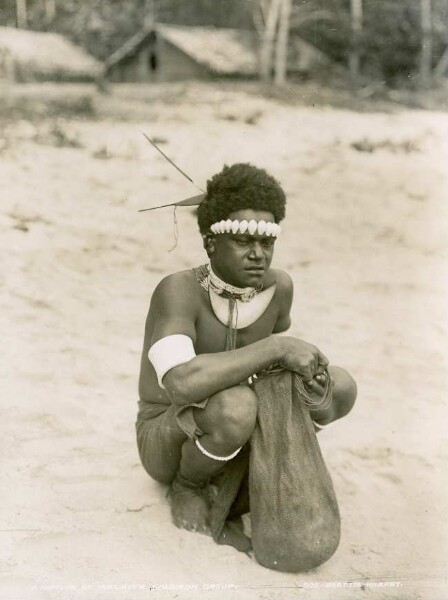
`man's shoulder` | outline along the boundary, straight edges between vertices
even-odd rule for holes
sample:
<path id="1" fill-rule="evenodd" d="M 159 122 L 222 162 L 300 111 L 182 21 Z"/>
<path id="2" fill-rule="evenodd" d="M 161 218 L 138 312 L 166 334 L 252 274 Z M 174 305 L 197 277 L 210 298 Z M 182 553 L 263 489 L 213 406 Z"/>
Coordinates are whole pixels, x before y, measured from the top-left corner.
<path id="1" fill-rule="evenodd" d="M 187 299 L 190 301 L 199 295 L 198 285 L 192 269 L 172 273 L 166 276 L 158 283 L 152 294 L 152 303 L 166 303 L 177 302 L 181 299 Z"/>
<path id="2" fill-rule="evenodd" d="M 146 323 L 146 344 L 148 348 L 159 339 L 174 334 L 183 334 L 189 336 L 194 342 L 195 336 L 194 323 L 196 319 L 200 305 L 199 298 L 198 285 L 191 271 L 181 271 L 169 275 L 163 278 L 156 287 L 152 295 Z"/>
<path id="3" fill-rule="evenodd" d="M 293 283 L 292 279 L 288 273 L 282 270 L 278 269 L 271 269 L 270 272 L 275 283 L 277 287 L 277 291 L 282 294 L 291 294 L 293 291 Z"/>
<path id="4" fill-rule="evenodd" d="M 278 318 L 274 328 L 274 333 L 280 333 L 288 330 L 291 323 L 290 312 L 293 299 L 293 282 L 289 274 L 281 270 L 275 270 L 276 282 L 276 294 L 278 310 Z"/>
<path id="5" fill-rule="evenodd" d="M 186 291 L 195 289 L 195 280 L 192 268 L 187 270 L 179 271 L 166 276 L 159 282 L 154 291 L 154 293 L 159 292 L 168 293 L 181 290 Z"/>

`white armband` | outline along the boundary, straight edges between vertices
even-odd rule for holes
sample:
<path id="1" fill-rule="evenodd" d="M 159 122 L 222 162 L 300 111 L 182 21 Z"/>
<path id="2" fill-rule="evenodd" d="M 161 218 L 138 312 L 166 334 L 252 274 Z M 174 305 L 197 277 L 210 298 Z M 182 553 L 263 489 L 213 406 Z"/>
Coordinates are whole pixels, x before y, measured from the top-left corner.
<path id="1" fill-rule="evenodd" d="M 174 367 L 187 362 L 196 356 L 193 344 L 192 339 L 186 335 L 182 334 L 174 334 L 162 338 L 152 345 L 148 352 L 148 357 L 154 368 L 158 379 L 158 383 L 161 388 L 165 389 L 162 383 L 162 379 L 167 372 Z"/>

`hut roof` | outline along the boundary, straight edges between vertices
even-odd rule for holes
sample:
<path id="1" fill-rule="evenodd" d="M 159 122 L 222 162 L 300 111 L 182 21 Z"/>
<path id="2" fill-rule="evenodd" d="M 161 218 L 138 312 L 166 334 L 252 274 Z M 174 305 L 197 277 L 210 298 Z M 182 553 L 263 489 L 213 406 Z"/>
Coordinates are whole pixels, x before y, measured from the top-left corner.
<path id="1" fill-rule="evenodd" d="M 104 66 L 106 70 L 119 63 L 123 60 L 131 56 L 148 40 L 154 37 L 154 27 L 146 28 L 138 32 L 130 38 L 104 61 Z"/>
<path id="2" fill-rule="evenodd" d="M 196 62 L 218 75 L 239 75 L 252 76 L 256 74 L 258 69 L 257 42 L 255 33 L 246 30 L 197 26 L 170 25 L 158 23 L 137 33 L 111 55 L 105 62 L 106 70 L 135 54 L 144 43 L 156 34 L 163 39 L 180 50 Z M 328 57 L 312 45 L 295 35 L 291 42 L 288 62 L 290 71 L 310 71 L 328 63 Z"/>
<path id="3" fill-rule="evenodd" d="M 161 37 L 184 52 L 198 63 L 204 65 L 216 74 L 229 75 L 233 74 L 254 75 L 257 71 L 256 41 L 253 34 L 249 31 L 225 28 L 197 27 L 175 25 L 157 24 L 157 30 Z"/>
<path id="4" fill-rule="evenodd" d="M 101 71 L 101 64 L 84 50 L 59 34 L 53 33 L 47 33 L 4 27 L 0 27 L 0 53 L 8 53 L 14 63 L 21 71 L 25 71 L 40 78 L 59 79 L 94 79 Z"/>

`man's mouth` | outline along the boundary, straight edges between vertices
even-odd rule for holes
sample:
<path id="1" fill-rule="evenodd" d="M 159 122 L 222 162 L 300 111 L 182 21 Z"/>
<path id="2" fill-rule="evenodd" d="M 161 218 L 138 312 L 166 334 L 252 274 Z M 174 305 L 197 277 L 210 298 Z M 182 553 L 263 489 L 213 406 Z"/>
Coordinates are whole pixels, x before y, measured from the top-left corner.
<path id="1" fill-rule="evenodd" d="M 253 266 L 245 268 L 245 272 L 246 271 L 250 273 L 262 273 L 265 271 L 264 267 L 260 266 Z"/>

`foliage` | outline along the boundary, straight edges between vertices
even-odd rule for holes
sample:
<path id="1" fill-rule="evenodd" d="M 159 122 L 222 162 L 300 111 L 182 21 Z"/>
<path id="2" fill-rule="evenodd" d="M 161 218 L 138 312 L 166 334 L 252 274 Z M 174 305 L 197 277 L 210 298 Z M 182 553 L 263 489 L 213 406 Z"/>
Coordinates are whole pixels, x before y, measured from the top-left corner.
<path id="1" fill-rule="evenodd" d="M 65 35 L 75 42 L 83 46 L 92 54 L 101 60 L 105 58 L 131 36 L 140 29 L 142 21 L 142 13 L 141 0 L 56 0 L 56 14 L 50 23 L 45 12 L 45 0 L 28 0 L 28 24 L 31 29 L 55 31 Z M 10 0 L 5 0 L 5 8 L 1 16 L 0 25 L 14 25 L 14 2 Z"/>
<path id="2" fill-rule="evenodd" d="M 58 31 L 83 46 L 99 59 L 104 59 L 141 28 L 146 10 L 153 3 L 156 18 L 162 22 L 194 25 L 213 25 L 219 27 L 252 27 L 251 10 L 258 0 L 188 0 L 156 0 L 152 3 L 146 0 L 56 0 L 56 15 L 50 22 L 45 8 L 49 0 L 27 0 L 29 26 L 33 29 Z M 364 28 L 360 42 L 362 58 L 362 70 L 365 75 L 391 82 L 398 78 L 410 76 L 417 69 L 421 44 L 420 15 L 420 0 L 363 0 Z M 294 7 L 296 14 L 304 11 L 326 11 L 330 18 L 305 20 L 300 26 L 293 28 L 292 35 L 300 35 L 331 56 L 334 60 L 346 64 L 351 45 L 350 0 L 295 0 Z M 448 0 L 433 0 L 433 58 L 435 64 L 446 48 L 448 36 Z M 3 0 L 0 15 L 0 25 L 15 25 L 15 0 Z"/>
<path id="3" fill-rule="evenodd" d="M 188 25 L 212 25 L 220 27 L 251 28 L 252 24 L 250 10 L 250 5 L 256 1 L 243 2 L 239 0 L 190 0 L 187 2 L 184 0 L 157 0 L 156 7 L 157 16 L 162 22 L 183 24 Z"/>
<path id="4" fill-rule="evenodd" d="M 56 31 L 67 36 L 75 42 L 83 46 L 93 55 L 100 59 L 107 57 L 133 35 L 140 30 L 150 10 L 151 3 L 144 0 L 56 0 L 56 14 L 52 22 L 48 22 L 45 9 L 45 0 L 28 0 L 28 22 L 31 29 Z M 197 0 L 189 2 L 182 0 L 155 0 L 154 5 L 156 18 L 162 22 L 192 25 L 214 25 L 220 27 L 251 27 L 250 13 L 240 0 Z M 0 25 L 15 26 L 15 0 L 3 0 L 5 6 L 0 14 Z"/>
<path id="5" fill-rule="evenodd" d="M 363 0 L 363 32 L 360 42 L 363 64 L 363 72 L 376 78 L 382 78 L 389 84 L 398 78 L 410 76 L 417 70 L 421 45 L 420 0 L 384 0 L 377 2 Z M 312 22 L 302 28 L 300 34 L 337 60 L 346 63 L 351 44 L 350 7 L 350 0 L 304 0 L 309 4 L 313 4 L 316 8 L 329 10 L 333 16 L 331 21 Z M 446 47 L 448 36 L 448 4 L 446 0 L 433 0 L 433 58 L 435 64 Z M 304 4 L 303 0 L 296 5 Z"/>

